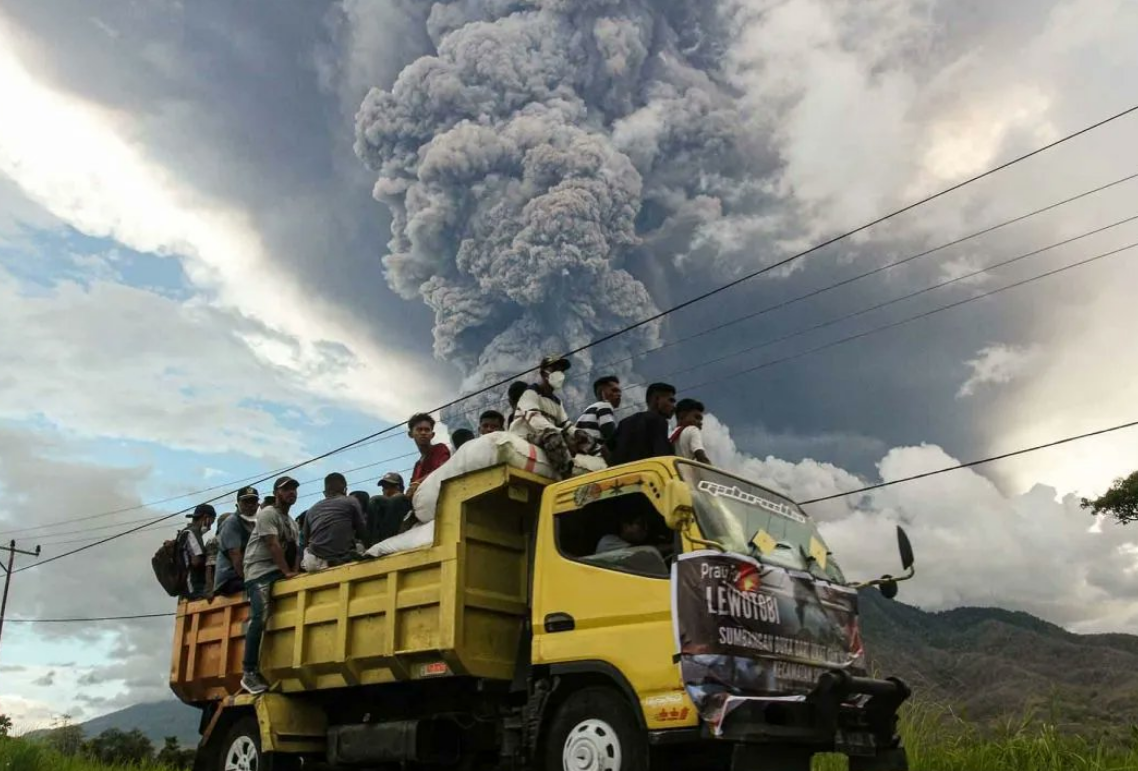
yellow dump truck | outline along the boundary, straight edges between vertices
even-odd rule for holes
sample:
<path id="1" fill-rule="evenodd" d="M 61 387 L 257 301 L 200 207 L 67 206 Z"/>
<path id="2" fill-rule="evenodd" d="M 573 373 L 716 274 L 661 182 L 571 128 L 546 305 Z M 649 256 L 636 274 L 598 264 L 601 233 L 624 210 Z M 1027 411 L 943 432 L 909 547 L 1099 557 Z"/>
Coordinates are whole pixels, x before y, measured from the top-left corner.
<path id="1" fill-rule="evenodd" d="M 465 474 L 442 485 L 433 545 L 277 582 L 260 653 L 261 671 L 273 687 L 258 697 L 239 691 L 247 606 L 242 596 L 179 603 L 169 683 L 176 696 L 202 709 L 197 771 L 275 771 L 304 767 L 361 768 L 395 767 L 532 768 L 550 771 L 645 771 L 649 768 L 807 769 L 814 752 L 845 752 L 854 771 L 906 769 L 904 751 L 895 733 L 896 709 L 909 693 L 901 681 L 866 678 L 856 619 L 856 597 L 811 521 L 788 499 L 747 480 L 677 458 L 656 458 L 557 482 L 503 465 Z M 733 583 L 706 589 L 708 612 L 735 619 L 724 643 L 753 647 L 756 656 L 720 655 L 677 625 L 677 574 L 682 563 L 696 582 L 724 576 Z M 814 630 L 818 617 L 851 653 L 842 666 L 832 666 Z M 598 552 L 597 545 L 631 521 L 646 529 L 643 538 Z M 733 680 L 724 668 L 781 679 L 779 688 Z M 753 625 L 774 623 L 789 636 L 768 635 Z M 906 540 L 901 561 L 912 571 Z M 734 559 L 741 570 L 714 563 Z"/>

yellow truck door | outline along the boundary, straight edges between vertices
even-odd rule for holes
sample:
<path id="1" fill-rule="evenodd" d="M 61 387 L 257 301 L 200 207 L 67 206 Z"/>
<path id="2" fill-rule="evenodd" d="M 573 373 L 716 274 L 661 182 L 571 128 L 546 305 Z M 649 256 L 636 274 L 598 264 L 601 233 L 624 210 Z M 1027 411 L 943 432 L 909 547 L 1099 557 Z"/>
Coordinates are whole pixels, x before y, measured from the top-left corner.
<path id="1" fill-rule="evenodd" d="M 671 616 L 670 565 L 658 547 L 667 552 L 674 541 L 674 533 L 665 527 L 661 509 L 667 466 L 649 461 L 580 480 L 569 480 L 547 488 L 543 500 L 536 547 L 533 618 L 533 664 L 549 664 L 554 671 L 617 671 L 631 688 L 650 729 L 679 727 L 698 723 L 694 709 L 683 693 L 673 656 L 675 647 Z M 652 543 L 599 554 L 596 547 L 603 535 L 617 534 L 620 517 L 633 512 L 643 513 L 651 523 Z"/>

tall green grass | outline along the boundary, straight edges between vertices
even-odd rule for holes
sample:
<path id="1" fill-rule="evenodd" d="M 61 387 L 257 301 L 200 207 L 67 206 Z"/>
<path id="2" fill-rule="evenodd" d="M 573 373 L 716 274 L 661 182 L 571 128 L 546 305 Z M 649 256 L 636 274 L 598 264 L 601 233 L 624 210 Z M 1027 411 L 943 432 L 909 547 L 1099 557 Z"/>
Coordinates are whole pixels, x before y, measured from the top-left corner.
<path id="1" fill-rule="evenodd" d="M 1104 737 L 1092 738 L 1062 733 L 1053 725 L 1032 720 L 1030 715 L 1018 720 L 1010 720 L 995 729 L 986 729 L 960 720 L 948 709 L 937 705 L 917 702 L 906 705 L 901 712 L 900 732 L 906 744 L 911 771 L 1138 771 L 1138 745 L 1127 746 Z M 812 771 L 846 771 L 846 760 L 839 756 L 817 756 Z"/>
<path id="2" fill-rule="evenodd" d="M 79 756 L 65 756 L 45 746 L 25 740 L 0 738 L 0 771 L 170 771 L 164 766 L 152 764 L 128 766 L 110 766 Z"/>

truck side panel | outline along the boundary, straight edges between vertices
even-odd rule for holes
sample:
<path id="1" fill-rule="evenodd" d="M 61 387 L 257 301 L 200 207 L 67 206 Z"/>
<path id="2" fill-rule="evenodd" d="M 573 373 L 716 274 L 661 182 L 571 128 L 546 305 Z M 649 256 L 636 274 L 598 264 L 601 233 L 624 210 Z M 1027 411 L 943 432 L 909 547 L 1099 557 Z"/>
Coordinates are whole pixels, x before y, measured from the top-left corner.
<path id="1" fill-rule="evenodd" d="M 503 466 L 469 473 L 445 483 L 440 498 L 434 546 L 336 568 L 276 583 L 273 590 L 273 611 L 262 642 L 261 665 L 264 676 L 286 693 L 458 674 L 508 680 L 513 674 L 518 641 L 528 604 L 527 553 L 545 479 Z M 184 701 L 201 703 L 235 693 L 239 685 L 247 606 L 242 597 L 180 604 L 171 674 L 171 688 Z"/>

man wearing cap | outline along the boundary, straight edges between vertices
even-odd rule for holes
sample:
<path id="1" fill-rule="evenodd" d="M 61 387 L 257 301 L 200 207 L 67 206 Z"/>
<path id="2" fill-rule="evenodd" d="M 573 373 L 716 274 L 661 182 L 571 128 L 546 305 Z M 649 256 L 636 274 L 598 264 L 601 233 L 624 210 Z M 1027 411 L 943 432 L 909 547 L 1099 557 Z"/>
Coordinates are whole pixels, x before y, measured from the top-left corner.
<path id="1" fill-rule="evenodd" d="M 395 472 L 388 472 L 377 482 L 382 491 L 381 495 L 372 497 L 368 511 L 368 536 L 369 546 L 398 534 L 403 523 L 411 513 L 412 501 L 404 492 L 404 481 L 401 475 Z"/>
<path id="2" fill-rule="evenodd" d="M 567 414 L 557 393 L 563 388 L 566 372 L 570 367 L 570 363 L 565 357 L 552 356 L 543 358 L 539 366 L 539 382 L 529 385 L 519 398 L 511 431 L 544 450 L 550 463 L 564 479 L 572 475 L 573 459 L 565 432 L 571 425 Z"/>
<path id="3" fill-rule="evenodd" d="M 192 513 L 186 515 L 191 521 L 178 537 L 181 543 L 181 557 L 187 569 L 186 599 L 199 599 L 207 595 L 206 553 L 204 534 L 209 531 L 216 517 L 215 508 L 209 504 L 204 503 L 197 506 Z"/>
<path id="4" fill-rule="evenodd" d="M 267 691 L 269 686 L 259 672 L 259 651 L 264 628 L 271 613 L 271 586 L 278 580 L 296 576 L 299 564 L 297 527 L 288 512 L 296 501 L 298 482 L 288 475 L 277 478 L 273 488 L 275 503 L 256 512 L 256 521 L 247 544 L 243 561 L 245 587 L 250 604 L 250 615 L 246 633 L 241 688 L 255 695 Z"/>
<path id="5" fill-rule="evenodd" d="M 213 589 L 214 594 L 232 595 L 244 592 L 244 553 L 254 526 L 258 510 L 259 494 L 255 488 L 247 486 L 240 489 L 237 493 L 237 511 L 222 518 L 218 527 L 217 541 L 218 549 Z"/>

